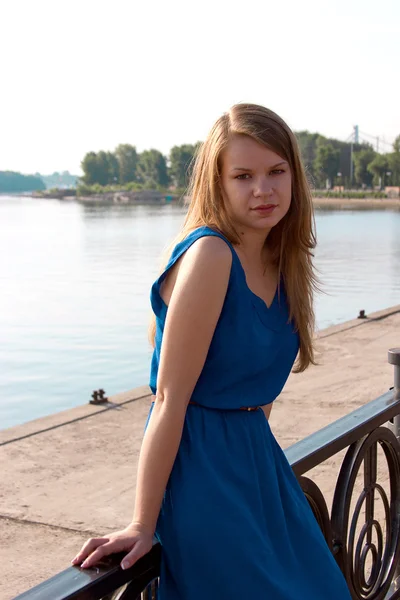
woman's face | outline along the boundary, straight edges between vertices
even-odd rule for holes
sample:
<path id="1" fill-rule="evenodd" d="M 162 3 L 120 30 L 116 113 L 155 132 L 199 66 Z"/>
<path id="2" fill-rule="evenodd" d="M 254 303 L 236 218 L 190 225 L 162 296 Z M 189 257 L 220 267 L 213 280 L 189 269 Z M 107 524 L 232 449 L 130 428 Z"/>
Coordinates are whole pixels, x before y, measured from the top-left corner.
<path id="1" fill-rule="evenodd" d="M 291 171 L 288 163 L 279 155 L 247 136 L 241 135 L 234 135 L 222 155 L 222 170 L 221 175 L 223 196 L 229 213 L 235 224 L 250 229 L 263 230 L 267 232 L 273 227 L 285 216 L 289 209 L 291 201 Z"/>

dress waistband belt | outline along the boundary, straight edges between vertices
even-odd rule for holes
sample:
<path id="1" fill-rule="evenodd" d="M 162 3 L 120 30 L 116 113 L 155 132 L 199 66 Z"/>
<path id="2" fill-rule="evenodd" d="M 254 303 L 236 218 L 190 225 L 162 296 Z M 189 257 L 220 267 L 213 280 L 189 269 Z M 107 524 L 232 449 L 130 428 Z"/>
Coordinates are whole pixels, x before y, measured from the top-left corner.
<path id="1" fill-rule="evenodd" d="M 234 410 L 251 411 L 255 411 L 262 407 L 259 406 L 254 406 L 256 407 L 240 407 L 236 409 L 225 409 L 228 410 Z M 196 402 L 192 401 L 190 401 L 189 404 L 193 405 L 202 406 L 202 405 Z M 206 406 L 205 408 L 207 408 Z"/>

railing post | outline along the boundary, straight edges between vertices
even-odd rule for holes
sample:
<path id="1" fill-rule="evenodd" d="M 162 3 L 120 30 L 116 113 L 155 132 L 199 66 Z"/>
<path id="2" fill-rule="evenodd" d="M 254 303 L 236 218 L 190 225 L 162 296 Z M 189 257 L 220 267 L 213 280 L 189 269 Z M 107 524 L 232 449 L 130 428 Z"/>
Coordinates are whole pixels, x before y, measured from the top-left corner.
<path id="1" fill-rule="evenodd" d="M 394 396 L 396 400 L 400 400 L 400 348 L 391 348 L 388 353 L 388 362 L 394 366 Z M 400 442 L 400 414 L 394 417 L 393 423 L 393 427 L 394 433 Z"/>
<path id="2" fill-rule="evenodd" d="M 394 366 L 394 400 L 400 400 L 400 348 L 393 348 L 388 351 L 388 362 Z M 389 597 L 395 595 L 400 589 L 400 565 L 398 565 L 393 576 L 393 581 L 389 593 Z M 399 442 L 400 442 L 400 415 L 398 415 L 393 418 L 393 425 L 392 430 Z"/>

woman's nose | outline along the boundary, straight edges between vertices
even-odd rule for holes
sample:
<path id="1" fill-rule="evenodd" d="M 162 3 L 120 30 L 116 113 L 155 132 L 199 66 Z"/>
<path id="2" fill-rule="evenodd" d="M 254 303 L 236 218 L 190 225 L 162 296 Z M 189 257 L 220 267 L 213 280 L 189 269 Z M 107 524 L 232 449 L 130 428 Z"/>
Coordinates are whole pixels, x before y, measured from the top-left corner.
<path id="1" fill-rule="evenodd" d="M 270 196 L 273 192 L 273 190 L 271 182 L 265 178 L 264 179 L 258 180 L 257 179 L 256 184 L 253 192 L 255 197 L 268 196 Z"/>

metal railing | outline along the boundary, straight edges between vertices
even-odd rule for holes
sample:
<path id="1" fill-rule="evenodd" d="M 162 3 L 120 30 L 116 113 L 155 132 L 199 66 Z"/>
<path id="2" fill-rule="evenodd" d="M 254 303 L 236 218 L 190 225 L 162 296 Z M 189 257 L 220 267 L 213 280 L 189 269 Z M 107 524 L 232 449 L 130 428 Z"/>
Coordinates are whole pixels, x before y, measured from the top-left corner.
<path id="1" fill-rule="evenodd" d="M 394 366 L 394 387 L 386 393 L 288 448 L 285 453 L 299 481 L 328 544 L 345 576 L 353 599 L 358 600 L 400 600 L 400 573 L 398 565 L 400 554 L 400 348 L 389 350 L 388 362 Z M 78 567 L 71 567 L 17 597 L 15 600 L 137 600 L 156 600 L 161 550 L 160 545 L 156 542 L 151 551 L 126 572 L 120 568 L 121 554 L 108 557 L 92 569 L 82 570 Z M 324 497 L 318 486 L 304 474 L 346 448 L 346 453 L 339 471 L 330 514 Z M 378 455 L 379 447 L 386 462 L 385 474 L 389 488 L 388 494 L 379 480 Z M 356 498 L 356 480 L 363 471 L 362 489 Z M 379 501 L 383 511 L 383 519 L 379 519 L 375 513 Z"/>

